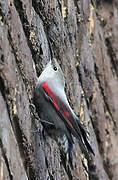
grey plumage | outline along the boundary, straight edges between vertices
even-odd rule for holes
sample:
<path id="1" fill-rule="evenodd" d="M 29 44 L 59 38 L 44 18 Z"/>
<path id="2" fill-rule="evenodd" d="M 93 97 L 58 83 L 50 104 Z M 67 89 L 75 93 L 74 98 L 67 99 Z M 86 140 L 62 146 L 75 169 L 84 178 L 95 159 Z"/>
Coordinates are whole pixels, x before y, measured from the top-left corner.
<path id="1" fill-rule="evenodd" d="M 94 154 L 94 153 L 91 146 L 88 141 L 87 136 L 86 130 L 85 130 L 83 125 L 81 124 L 79 119 L 73 111 L 68 102 L 65 92 L 64 87 L 65 89 L 65 81 L 63 73 L 60 67 L 55 58 L 52 59 L 54 60 L 49 62 L 44 70 L 39 77 L 36 86 L 34 94 L 34 100 L 36 108 L 40 118 L 47 121 L 52 123 L 55 125 L 49 127 L 49 124 L 44 123 L 44 127 L 50 132 L 52 131 L 54 135 L 54 136 L 63 137 L 64 137 L 65 134 L 69 143 L 65 143 L 68 145 L 67 150 L 68 151 L 70 147 L 72 147 L 73 142 L 72 135 L 76 137 L 78 140 L 81 149 L 87 156 L 90 152 Z"/>

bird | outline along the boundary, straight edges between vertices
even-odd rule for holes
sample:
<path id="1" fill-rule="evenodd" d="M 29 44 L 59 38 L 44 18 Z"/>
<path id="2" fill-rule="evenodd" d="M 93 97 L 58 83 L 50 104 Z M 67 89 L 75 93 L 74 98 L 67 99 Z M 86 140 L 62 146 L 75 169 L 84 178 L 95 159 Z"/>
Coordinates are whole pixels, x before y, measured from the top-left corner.
<path id="1" fill-rule="evenodd" d="M 81 151 L 88 156 L 90 152 L 94 155 L 95 155 L 93 150 L 88 140 L 88 138 L 87 131 L 84 126 L 80 121 L 79 117 L 75 114 L 68 101 L 65 91 L 65 80 L 64 75 L 60 66 L 55 57 L 50 60 L 41 74 L 38 79 L 36 85 L 34 92 L 34 103 L 39 116 L 43 123 L 45 129 L 55 137 L 59 137 L 62 141 L 59 140 L 59 141 L 61 145 L 60 145 L 65 151 L 65 153 L 69 153 L 72 148 L 74 142 L 72 136 L 73 136 L 77 139 L 80 146 Z"/>

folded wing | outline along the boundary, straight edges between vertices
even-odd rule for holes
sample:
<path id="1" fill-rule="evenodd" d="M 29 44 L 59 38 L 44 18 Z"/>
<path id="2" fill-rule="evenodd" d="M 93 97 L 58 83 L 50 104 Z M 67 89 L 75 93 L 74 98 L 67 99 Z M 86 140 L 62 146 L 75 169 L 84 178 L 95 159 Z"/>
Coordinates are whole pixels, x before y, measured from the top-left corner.
<path id="1" fill-rule="evenodd" d="M 94 154 L 94 153 L 87 139 L 87 134 L 83 126 L 80 122 L 78 118 L 73 117 L 73 115 L 71 111 L 67 105 L 55 94 L 49 86 L 47 82 L 43 82 L 42 85 L 42 87 L 44 91 L 45 96 L 48 101 L 50 101 L 51 104 L 55 109 L 61 118 L 64 122 L 65 124 L 71 132 L 79 141 L 81 147 L 85 150 L 86 148 L 91 152 Z"/>

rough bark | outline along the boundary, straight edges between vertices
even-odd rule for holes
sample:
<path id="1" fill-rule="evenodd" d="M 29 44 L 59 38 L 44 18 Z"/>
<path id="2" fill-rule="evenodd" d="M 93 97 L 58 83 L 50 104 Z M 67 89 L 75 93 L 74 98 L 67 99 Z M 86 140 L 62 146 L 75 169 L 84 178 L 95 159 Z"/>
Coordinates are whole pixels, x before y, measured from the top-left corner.
<path id="1" fill-rule="evenodd" d="M 31 180 L 38 179 L 42 180 L 51 179 L 58 180 L 62 179 L 99 180 L 118 180 L 118 86 L 118 9 L 118 5 L 117 0 L 106 1 L 74 0 L 33 0 L 32 2 L 29 0 L 1 0 L 0 3 L 0 180 L 27 179 Z M 65 171 L 62 161 L 58 145 L 53 139 L 46 134 L 41 134 L 42 126 L 33 105 L 33 94 L 35 85 L 38 77 L 49 60 L 50 54 L 48 39 L 50 39 L 51 45 L 54 52 L 55 56 L 60 64 L 66 79 L 66 93 L 71 106 L 77 115 L 80 115 L 80 119 L 85 125 L 90 134 L 90 140 L 96 156 L 92 157 L 87 161 L 81 152 L 77 142 L 75 139 L 75 147 L 78 163 L 78 167 L 70 170 L 69 174 Z M 38 127 L 41 133 L 35 133 Z"/>

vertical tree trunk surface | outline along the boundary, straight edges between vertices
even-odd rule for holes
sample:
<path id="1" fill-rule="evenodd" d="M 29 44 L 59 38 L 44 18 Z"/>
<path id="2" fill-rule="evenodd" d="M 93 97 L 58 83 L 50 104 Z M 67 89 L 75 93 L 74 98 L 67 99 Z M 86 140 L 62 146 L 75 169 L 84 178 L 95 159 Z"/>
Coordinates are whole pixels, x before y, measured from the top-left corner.
<path id="1" fill-rule="evenodd" d="M 70 179 L 75 180 L 118 180 L 118 4 L 117 0 L 41 0 L 0 0 L 0 180 L 66 180 Z M 66 93 L 70 104 L 76 114 L 79 115 L 81 120 L 85 125 L 90 135 L 89 139 L 96 155 L 87 160 L 83 155 L 76 140 L 75 141 L 75 148 L 78 164 L 77 168 L 71 169 L 69 173 L 64 168 L 58 145 L 46 132 L 43 136 L 41 132 L 43 128 L 40 122 L 33 103 L 33 93 L 38 77 L 49 60 L 50 54 L 48 39 L 50 39 L 51 45 L 55 56 L 60 64 L 66 80 Z M 40 128 L 40 133 L 35 133 L 38 127 Z"/>

